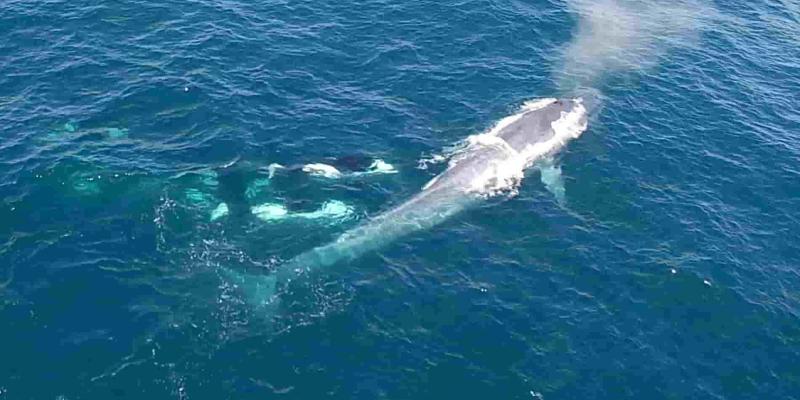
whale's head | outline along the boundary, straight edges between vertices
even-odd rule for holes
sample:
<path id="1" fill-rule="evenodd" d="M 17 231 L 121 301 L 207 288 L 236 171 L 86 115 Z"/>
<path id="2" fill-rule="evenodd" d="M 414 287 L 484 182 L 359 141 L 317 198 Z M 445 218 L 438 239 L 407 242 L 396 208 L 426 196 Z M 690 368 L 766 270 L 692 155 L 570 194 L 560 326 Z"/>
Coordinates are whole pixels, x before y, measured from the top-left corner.
<path id="1" fill-rule="evenodd" d="M 565 98 L 559 99 L 549 98 L 525 103 L 520 112 L 502 122 L 495 129 L 494 134 L 503 139 L 518 152 L 523 152 L 532 147 L 556 149 L 570 139 L 578 137 L 586 128 L 587 120 L 587 112 L 580 98 Z"/>
<path id="2" fill-rule="evenodd" d="M 544 107 L 549 110 L 550 113 L 555 114 L 556 119 L 560 118 L 565 115 L 574 115 L 581 118 L 585 123 L 586 113 L 586 109 L 582 98 L 563 98 L 559 99 L 556 99 Z"/>

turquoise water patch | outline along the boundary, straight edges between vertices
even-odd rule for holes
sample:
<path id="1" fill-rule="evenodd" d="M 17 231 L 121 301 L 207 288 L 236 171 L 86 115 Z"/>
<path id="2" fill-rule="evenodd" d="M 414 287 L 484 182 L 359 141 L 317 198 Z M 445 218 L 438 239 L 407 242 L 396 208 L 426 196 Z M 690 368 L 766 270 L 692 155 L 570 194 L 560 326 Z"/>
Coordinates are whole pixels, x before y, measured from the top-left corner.
<path id="1" fill-rule="evenodd" d="M 212 170 L 205 170 L 198 173 L 201 179 L 200 180 L 203 185 L 210 187 L 216 187 L 219 183 L 218 179 L 219 177 L 217 172 Z"/>
<path id="2" fill-rule="evenodd" d="M 266 178 L 257 178 L 248 184 L 245 195 L 248 200 L 254 200 L 258 197 L 263 194 L 270 185 L 270 179 Z"/>
<path id="3" fill-rule="evenodd" d="M 564 205 L 566 201 L 566 190 L 564 184 L 564 180 L 561 166 L 556 165 L 551 162 L 546 162 L 539 166 L 540 174 L 540 181 L 544 184 L 546 189 L 553 195 L 559 204 Z"/>
<path id="4" fill-rule="evenodd" d="M 56 141 L 69 140 L 75 136 L 71 134 L 77 133 L 78 128 L 77 124 L 71 122 L 67 122 L 63 124 L 55 127 L 51 127 L 45 135 L 42 138 L 47 141 Z"/>
<path id="5" fill-rule="evenodd" d="M 120 128 L 108 128 L 107 127 L 106 132 L 110 138 L 115 139 L 126 137 L 128 136 L 128 129 Z"/>
<path id="6" fill-rule="evenodd" d="M 73 191 L 82 196 L 95 196 L 101 194 L 102 191 L 100 182 L 102 178 L 100 174 L 89 172 L 76 172 L 71 175 L 69 179 L 69 184 Z"/>
<path id="7" fill-rule="evenodd" d="M 185 191 L 185 197 L 188 202 L 194 206 L 199 207 L 210 208 L 214 202 L 214 196 L 210 194 L 195 188 L 190 188 Z"/>

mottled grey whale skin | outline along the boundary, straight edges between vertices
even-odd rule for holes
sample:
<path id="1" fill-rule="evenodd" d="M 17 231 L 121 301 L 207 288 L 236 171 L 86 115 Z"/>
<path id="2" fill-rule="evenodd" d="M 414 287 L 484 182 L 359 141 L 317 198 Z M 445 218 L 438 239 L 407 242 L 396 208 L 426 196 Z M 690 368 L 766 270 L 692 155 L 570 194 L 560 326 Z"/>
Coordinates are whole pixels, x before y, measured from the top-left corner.
<path id="1" fill-rule="evenodd" d="M 356 258 L 367 252 L 375 250 L 407 234 L 432 227 L 479 201 L 483 198 L 470 193 L 476 179 L 494 165 L 515 156 L 532 146 L 550 141 L 557 133 L 552 124 L 571 112 L 579 112 L 581 123 L 585 126 L 585 110 L 578 99 L 549 99 L 545 105 L 521 112 L 514 121 L 492 133 L 505 141 L 506 145 L 469 146 L 458 157 L 458 161 L 451 164 L 448 169 L 428 183 L 421 192 L 402 204 L 344 233 L 335 241 L 301 254 L 280 267 L 277 273 L 277 280 L 290 279 L 296 274 Z M 567 140 L 552 147 L 551 154 L 565 144 Z"/>
<path id="2" fill-rule="evenodd" d="M 519 152 L 523 151 L 526 146 L 546 141 L 552 138 L 555 132 L 552 126 L 553 122 L 560 119 L 563 113 L 570 113 L 581 103 L 580 100 L 572 99 L 557 99 L 548 105 L 540 109 L 525 112 L 520 118 L 502 129 L 497 135 L 508 143 L 515 150 Z M 585 122 L 585 114 L 583 117 Z"/>

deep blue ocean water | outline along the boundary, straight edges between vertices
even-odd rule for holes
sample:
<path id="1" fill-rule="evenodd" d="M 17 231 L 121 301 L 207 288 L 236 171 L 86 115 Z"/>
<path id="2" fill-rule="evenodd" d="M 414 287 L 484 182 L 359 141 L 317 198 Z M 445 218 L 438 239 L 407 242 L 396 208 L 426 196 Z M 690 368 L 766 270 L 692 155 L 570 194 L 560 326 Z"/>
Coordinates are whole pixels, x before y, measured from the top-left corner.
<path id="1" fill-rule="evenodd" d="M 641 1 L 568 2 L 551 0 L 337 1 L 136 0 L 115 2 L 3 0 L 0 9 L 0 399 L 445 399 L 799 399 L 800 391 L 800 6 L 792 0 L 692 2 L 679 11 Z M 513 113 L 525 100 L 588 92 L 595 103 L 587 131 L 556 156 L 565 178 L 566 204 L 559 204 L 531 170 L 515 198 L 495 198 L 440 225 L 306 279 L 272 319 L 244 300 L 223 270 L 259 271 L 331 240 L 350 227 L 409 198 L 442 168 L 418 169 L 419 161 Z M 354 207 L 357 218 L 338 223 L 307 221 L 264 222 L 239 213 L 211 222 L 208 208 L 187 200 L 186 191 L 202 186 L 202 174 L 235 163 L 240 173 L 220 178 L 219 197 L 258 178 L 269 163 L 295 165 L 351 155 L 384 159 L 400 173 L 333 182 L 291 173 L 275 178 L 262 196 L 297 210 L 312 210 L 331 198 Z"/>

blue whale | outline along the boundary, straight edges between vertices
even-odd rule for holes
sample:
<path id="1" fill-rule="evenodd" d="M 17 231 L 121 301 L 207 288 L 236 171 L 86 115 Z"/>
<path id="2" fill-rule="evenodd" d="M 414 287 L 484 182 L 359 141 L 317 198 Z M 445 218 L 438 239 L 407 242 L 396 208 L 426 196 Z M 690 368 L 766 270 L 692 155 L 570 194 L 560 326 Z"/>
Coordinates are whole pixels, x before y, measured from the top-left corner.
<path id="1" fill-rule="evenodd" d="M 489 131 L 469 137 L 450 158 L 447 169 L 427 183 L 418 194 L 396 207 L 387 211 L 344 233 L 336 240 L 301 254 L 279 266 L 273 274 L 256 277 L 236 276 L 240 287 L 245 289 L 248 299 L 260 305 L 273 305 L 277 302 L 276 287 L 281 287 L 296 278 L 317 269 L 352 260 L 368 252 L 376 250 L 402 237 L 417 231 L 429 229 L 486 198 L 500 194 L 514 195 L 524 175 L 524 171 L 539 161 L 547 159 L 585 131 L 587 124 L 587 112 L 581 99 L 561 99 L 549 98 L 525 103 L 518 112 L 501 120 Z"/>

